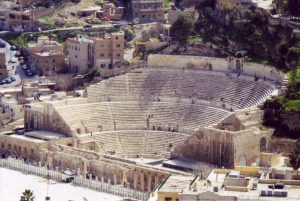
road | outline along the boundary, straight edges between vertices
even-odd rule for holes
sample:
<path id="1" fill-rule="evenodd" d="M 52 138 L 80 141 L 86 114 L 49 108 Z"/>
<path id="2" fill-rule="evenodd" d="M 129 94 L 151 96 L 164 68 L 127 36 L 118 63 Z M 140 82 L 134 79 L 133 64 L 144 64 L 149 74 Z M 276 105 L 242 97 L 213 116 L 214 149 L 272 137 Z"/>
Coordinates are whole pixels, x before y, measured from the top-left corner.
<path id="1" fill-rule="evenodd" d="M 11 45 L 2 39 L 0 39 L 0 41 L 5 43 L 6 45 L 6 47 L 4 48 L 0 48 L 5 52 L 6 58 L 6 62 L 8 73 L 8 77 L 14 76 L 16 79 L 17 80 L 9 84 L 0 85 L 1 88 L 10 87 L 16 86 L 20 84 L 22 79 L 27 77 L 22 69 L 22 66 L 19 65 L 19 62 L 17 57 L 15 57 L 15 55 L 16 51 L 10 51 Z M 16 61 L 15 63 L 11 63 L 10 60 L 14 58 Z"/>

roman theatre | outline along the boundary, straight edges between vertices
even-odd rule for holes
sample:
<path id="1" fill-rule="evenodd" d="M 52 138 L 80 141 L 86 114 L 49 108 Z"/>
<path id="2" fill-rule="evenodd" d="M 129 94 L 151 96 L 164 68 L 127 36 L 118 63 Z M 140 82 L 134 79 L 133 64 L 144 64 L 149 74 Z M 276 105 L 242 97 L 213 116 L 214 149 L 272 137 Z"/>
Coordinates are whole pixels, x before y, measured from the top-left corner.
<path id="1" fill-rule="evenodd" d="M 150 192 L 172 171 L 155 165 L 167 159 L 190 159 L 209 163 L 219 167 L 232 167 L 236 165 L 250 165 L 258 162 L 260 153 L 269 151 L 271 142 L 272 130 L 264 129 L 260 124 L 263 112 L 258 108 L 268 97 L 282 93 L 282 86 L 284 82 L 284 74 L 270 67 L 246 62 L 241 58 L 216 58 L 173 55 L 159 55 L 153 54 L 148 56 L 147 67 L 135 69 L 125 74 L 118 75 L 87 86 L 82 97 L 75 97 L 49 101 L 38 102 L 25 106 L 24 127 L 28 131 L 24 134 L 31 138 L 39 138 L 42 142 L 25 141 L 17 144 L 22 139 L 3 136 L 3 142 L 1 148 L 18 154 L 24 157 L 39 161 L 50 168 L 56 167 L 73 169 L 81 173 L 88 173 L 108 181 L 112 181 L 117 184 L 127 183 L 131 188 Z M 42 133 L 48 133 L 57 134 L 58 138 L 53 139 L 41 138 Z M 185 174 L 181 172 L 173 171 L 178 174 Z"/>

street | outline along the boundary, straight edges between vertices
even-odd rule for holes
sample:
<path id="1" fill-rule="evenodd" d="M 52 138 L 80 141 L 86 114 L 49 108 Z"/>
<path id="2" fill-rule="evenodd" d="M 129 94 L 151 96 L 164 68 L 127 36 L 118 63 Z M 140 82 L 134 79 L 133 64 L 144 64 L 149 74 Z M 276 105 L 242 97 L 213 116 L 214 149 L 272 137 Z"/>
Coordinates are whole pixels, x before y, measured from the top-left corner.
<path id="1" fill-rule="evenodd" d="M 25 72 L 22 70 L 22 66 L 19 65 L 19 63 L 18 59 L 15 55 L 16 51 L 10 51 L 11 45 L 2 39 L 0 39 L 0 41 L 6 44 L 6 47 L 0 49 L 3 50 L 5 52 L 7 69 L 8 71 L 8 77 L 12 77 L 12 76 L 16 78 L 16 80 L 8 84 L 6 84 L 0 85 L 0 88 L 10 87 L 19 85 L 20 84 L 22 79 L 25 78 L 26 78 Z M 14 63 L 10 63 L 11 59 L 14 59 L 15 61 Z"/>

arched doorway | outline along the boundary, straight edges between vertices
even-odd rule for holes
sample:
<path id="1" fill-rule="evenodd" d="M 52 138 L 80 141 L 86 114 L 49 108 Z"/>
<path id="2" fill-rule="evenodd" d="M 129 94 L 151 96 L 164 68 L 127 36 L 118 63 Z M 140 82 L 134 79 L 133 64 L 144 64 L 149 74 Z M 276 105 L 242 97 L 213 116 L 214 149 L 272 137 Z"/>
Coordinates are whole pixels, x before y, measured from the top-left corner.
<path id="1" fill-rule="evenodd" d="M 239 165 L 242 166 L 246 166 L 246 157 L 245 156 L 241 156 L 239 161 Z"/>
<path id="2" fill-rule="evenodd" d="M 265 152 L 266 150 L 266 140 L 263 136 L 263 138 L 261 138 L 260 143 L 260 152 Z"/>

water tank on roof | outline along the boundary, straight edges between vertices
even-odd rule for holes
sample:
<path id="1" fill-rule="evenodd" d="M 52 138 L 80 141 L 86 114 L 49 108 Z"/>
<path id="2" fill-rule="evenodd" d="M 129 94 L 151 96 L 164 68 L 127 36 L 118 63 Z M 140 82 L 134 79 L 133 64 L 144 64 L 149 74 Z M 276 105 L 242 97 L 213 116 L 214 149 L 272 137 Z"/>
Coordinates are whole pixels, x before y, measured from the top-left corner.
<path id="1" fill-rule="evenodd" d="M 218 186 L 214 186 L 213 189 L 214 192 L 218 192 Z"/>

